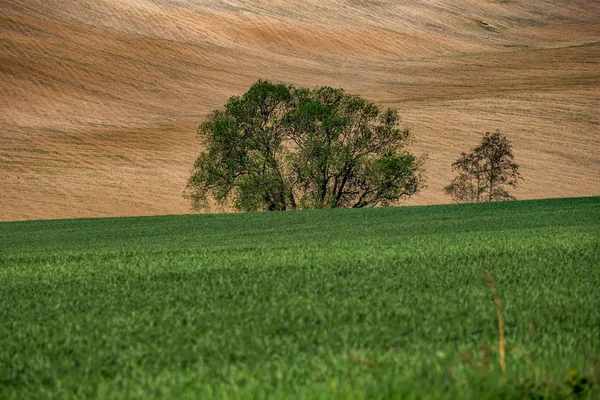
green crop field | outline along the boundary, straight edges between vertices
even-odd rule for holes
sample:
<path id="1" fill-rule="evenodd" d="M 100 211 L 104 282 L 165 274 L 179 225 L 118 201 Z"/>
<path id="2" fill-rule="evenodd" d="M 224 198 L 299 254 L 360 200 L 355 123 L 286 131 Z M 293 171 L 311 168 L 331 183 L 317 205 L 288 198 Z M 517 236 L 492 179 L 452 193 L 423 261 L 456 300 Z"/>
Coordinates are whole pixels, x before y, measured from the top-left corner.
<path id="1" fill-rule="evenodd" d="M 141 398 L 188 399 L 223 398 L 473 398 L 600 398 L 600 197 L 484 204 L 366 209 L 20 222 L 0 224 L 0 398 Z M 500 369 L 498 317 L 491 288 L 478 270 L 491 273 L 503 308 L 506 374 Z"/>

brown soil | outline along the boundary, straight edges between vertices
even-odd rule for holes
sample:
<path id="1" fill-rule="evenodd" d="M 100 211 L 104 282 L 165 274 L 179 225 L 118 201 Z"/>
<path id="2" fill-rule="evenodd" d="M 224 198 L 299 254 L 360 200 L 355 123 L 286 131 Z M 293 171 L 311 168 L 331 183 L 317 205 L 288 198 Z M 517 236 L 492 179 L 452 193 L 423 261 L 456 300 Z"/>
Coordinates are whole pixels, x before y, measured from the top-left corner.
<path id="1" fill-rule="evenodd" d="M 449 203 L 441 188 L 454 176 L 449 167 L 459 154 L 475 146 L 484 132 L 499 129 L 511 139 L 525 180 L 514 193 L 519 199 L 600 195 L 600 3 L 596 0 L 486 0 L 303 0 L 216 0 L 208 2 L 185 0 L 2 0 L 0 8 L 0 220 L 166 214 L 189 212 L 189 202 L 181 197 L 190 168 L 202 148 L 194 133 L 202 118 L 233 95 L 243 93 L 259 78 L 307 86 L 330 85 L 363 95 L 383 105 L 397 107 L 415 136 L 412 151 L 429 154 L 427 167 L 428 187 L 405 204 Z"/>

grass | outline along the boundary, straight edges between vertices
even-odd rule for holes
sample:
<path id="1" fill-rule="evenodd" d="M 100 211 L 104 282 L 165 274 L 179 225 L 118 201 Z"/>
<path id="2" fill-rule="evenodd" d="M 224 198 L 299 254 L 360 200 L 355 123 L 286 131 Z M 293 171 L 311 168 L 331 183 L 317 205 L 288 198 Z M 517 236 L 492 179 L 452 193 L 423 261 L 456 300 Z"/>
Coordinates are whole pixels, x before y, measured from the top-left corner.
<path id="1" fill-rule="evenodd" d="M 316 211 L 21 222 L 0 224 L 0 398 L 468 398 L 597 398 L 600 349 L 600 197 L 487 204 Z M 479 270 L 489 271 L 502 306 L 506 375 L 494 345 L 499 339 L 496 299 Z"/>

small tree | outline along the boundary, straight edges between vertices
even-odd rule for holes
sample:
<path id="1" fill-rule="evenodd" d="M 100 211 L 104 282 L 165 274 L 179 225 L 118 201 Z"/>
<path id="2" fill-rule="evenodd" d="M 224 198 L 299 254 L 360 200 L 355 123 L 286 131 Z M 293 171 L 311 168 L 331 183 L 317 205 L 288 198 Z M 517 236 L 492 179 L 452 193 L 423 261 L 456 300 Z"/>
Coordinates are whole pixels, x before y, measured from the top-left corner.
<path id="1" fill-rule="evenodd" d="M 191 198 L 193 208 L 207 206 L 212 199 L 220 203 L 229 202 L 234 208 L 247 211 L 268 210 L 283 210 L 301 208 L 366 207 L 391 204 L 416 193 L 421 186 L 422 160 L 401 149 L 410 135 L 409 131 L 398 129 L 399 116 L 395 110 L 383 110 L 359 96 L 346 94 L 343 90 L 324 87 L 314 90 L 260 81 L 241 97 L 232 97 L 223 109 L 215 110 L 199 128 L 199 133 L 208 148 L 197 159 L 188 182 L 186 195 Z"/>
<path id="2" fill-rule="evenodd" d="M 514 196 L 510 195 L 504 186 L 516 187 L 518 180 L 522 179 L 519 172 L 519 166 L 515 163 L 511 145 L 507 137 L 502 135 L 498 130 L 494 133 L 486 132 L 480 145 L 474 148 L 471 153 L 462 153 L 460 158 L 452 164 L 452 170 L 460 173 L 445 189 L 445 193 L 453 197 L 456 202 L 483 202 L 515 200 Z"/>

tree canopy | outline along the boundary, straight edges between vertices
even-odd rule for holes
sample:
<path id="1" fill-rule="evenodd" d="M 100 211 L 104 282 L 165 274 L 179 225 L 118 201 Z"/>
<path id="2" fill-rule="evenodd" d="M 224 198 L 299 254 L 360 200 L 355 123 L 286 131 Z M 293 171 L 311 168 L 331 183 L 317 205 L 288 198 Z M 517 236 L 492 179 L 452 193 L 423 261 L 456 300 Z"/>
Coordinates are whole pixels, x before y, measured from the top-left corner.
<path id="1" fill-rule="evenodd" d="M 258 80 L 244 95 L 230 98 L 225 106 L 212 112 L 198 130 L 207 148 L 194 163 L 185 193 L 192 201 L 193 208 L 205 207 L 213 200 L 219 203 L 227 203 L 239 210 L 249 211 L 347 207 L 359 208 L 393 204 L 416 193 L 422 186 L 423 160 L 403 149 L 411 135 L 408 129 L 399 129 L 399 116 L 396 110 L 382 108 L 357 95 L 347 94 L 344 90 L 325 87 L 310 89 Z"/>
<path id="2" fill-rule="evenodd" d="M 494 133 L 486 132 L 480 145 L 472 149 L 470 153 L 463 153 L 452 165 L 452 170 L 459 172 L 450 185 L 445 187 L 445 192 L 457 202 L 484 202 L 514 200 L 516 199 L 508 192 L 505 186 L 515 187 L 521 178 L 518 165 L 514 161 L 514 156 L 512 152 L 512 147 L 507 137 L 502 135 L 498 130 Z"/>

